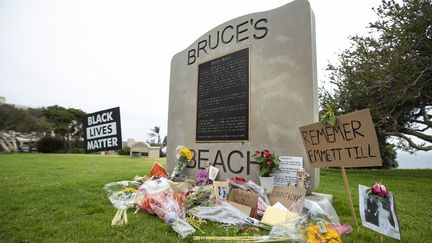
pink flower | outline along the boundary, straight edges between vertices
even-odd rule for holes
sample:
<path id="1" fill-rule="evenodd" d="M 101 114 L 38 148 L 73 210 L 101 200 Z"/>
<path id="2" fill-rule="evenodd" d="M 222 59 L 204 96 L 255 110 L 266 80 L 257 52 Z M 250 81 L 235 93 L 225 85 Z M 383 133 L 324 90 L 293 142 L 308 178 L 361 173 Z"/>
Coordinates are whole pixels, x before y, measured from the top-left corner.
<path id="1" fill-rule="evenodd" d="M 379 196 L 383 197 L 387 197 L 388 193 L 388 192 L 385 186 L 381 184 L 377 183 L 375 183 L 371 188 L 371 192 L 376 195 Z"/>

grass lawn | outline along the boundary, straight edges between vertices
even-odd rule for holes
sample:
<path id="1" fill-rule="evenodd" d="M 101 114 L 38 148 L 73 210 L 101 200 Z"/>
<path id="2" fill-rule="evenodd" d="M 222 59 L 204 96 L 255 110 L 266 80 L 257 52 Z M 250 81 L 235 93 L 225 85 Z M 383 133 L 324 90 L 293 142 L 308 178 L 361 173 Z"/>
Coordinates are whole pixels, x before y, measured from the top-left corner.
<path id="1" fill-rule="evenodd" d="M 121 227 L 111 227 L 111 221 L 116 211 L 110 203 L 105 192 L 102 188 L 106 183 L 131 179 L 136 175 L 143 175 L 148 173 L 153 161 L 148 159 L 113 156 L 89 155 L 32 154 L 0 154 L 0 242 L 176 242 L 191 241 L 191 236 L 182 241 L 170 227 L 156 217 L 142 213 L 135 214 L 128 213 L 129 225 Z M 432 170 L 347 170 L 348 177 L 358 218 L 358 184 L 369 185 L 376 181 L 383 183 L 394 193 L 402 232 L 402 242 L 431 242 L 432 205 L 430 200 L 432 193 Z M 380 242 L 380 235 L 363 227 L 355 227 L 352 221 L 340 170 L 321 170 L 321 184 L 317 191 L 334 195 L 334 206 L 342 223 L 350 223 L 354 229 L 352 234 L 341 237 L 346 242 Z M 231 236 L 242 234 L 233 228 L 227 229 L 211 223 L 202 227 L 206 235 Z M 384 242 L 398 242 L 385 236 Z M 204 235 L 198 232 L 194 235 Z"/>

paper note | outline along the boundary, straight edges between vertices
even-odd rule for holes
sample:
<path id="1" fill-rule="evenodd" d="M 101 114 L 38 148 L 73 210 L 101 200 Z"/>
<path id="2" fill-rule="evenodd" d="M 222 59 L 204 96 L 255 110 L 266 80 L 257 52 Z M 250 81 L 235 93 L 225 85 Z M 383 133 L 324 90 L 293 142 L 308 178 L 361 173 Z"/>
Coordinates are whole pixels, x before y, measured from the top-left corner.
<path id="1" fill-rule="evenodd" d="M 209 179 L 213 181 L 215 180 L 219 172 L 219 169 L 215 168 L 217 167 L 211 166 L 209 168 Z"/>
<path id="2" fill-rule="evenodd" d="M 268 206 L 265 212 L 261 221 L 263 223 L 271 225 L 275 225 L 279 224 L 292 222 L 298 220 L 299 216 L 298 214 L 278 208 L 270 206 Z"/>
<path id="3" fill-rule="evenodd" d="M 293 184 L 297 185 L 297 172 L 303 169 L 303 158 L 301 157 L 283 156 L 279 156 L 280 163 L 279 167 L 280 171 L 276 173 L 273 173 L 274 179 L 274 185 L 277 186 L 288 186 L 288 184 L 292 185 Z"/>

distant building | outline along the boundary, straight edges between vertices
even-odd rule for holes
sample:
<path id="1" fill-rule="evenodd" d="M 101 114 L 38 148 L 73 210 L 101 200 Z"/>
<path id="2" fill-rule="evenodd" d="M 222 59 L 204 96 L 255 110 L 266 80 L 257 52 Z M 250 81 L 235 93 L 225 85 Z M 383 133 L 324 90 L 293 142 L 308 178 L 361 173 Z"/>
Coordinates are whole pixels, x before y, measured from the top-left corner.
<path id="1" fill-rule="evenodd" d="M 152 158 L 159 158 L 160 156 L 160 147 L 155 147 L 151 146 L 147 143 L 138 141 L 137 143 L 134 139 L 128 139 L 128 140 L 124 145 L 130 148 L 130 156 L 133 157 L 139 157 L 144 156 Z"/>

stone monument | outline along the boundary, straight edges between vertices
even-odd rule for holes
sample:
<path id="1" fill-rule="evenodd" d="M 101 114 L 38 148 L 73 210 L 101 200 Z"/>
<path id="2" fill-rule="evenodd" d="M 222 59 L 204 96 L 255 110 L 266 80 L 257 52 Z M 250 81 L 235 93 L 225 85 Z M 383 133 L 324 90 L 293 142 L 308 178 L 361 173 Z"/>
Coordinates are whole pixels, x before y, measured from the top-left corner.
<path id="1" fill-rule="evenodd" d="M 226 22 L 207 32 L 183 51 L 172 57 L 171 68 L 169 108 L 167 163 L 168 171 L 172 171 L 176 161 L 176 147 L 183 144 L 194 151 L 194 162 L 183 172 L 187 175 L 193 175 L 208 163 L 220 169 L 218 180 L 239 176 L 251 179 L 258 183 L 259 168 L 252 156 L 256 150 L 268 149 L 278 155 L 303 157 L 305 167 L 311 175 L 312 186 L 319 184 L 319 170 L 310 168 L 299 131 L 299 127 L 317 121 L 318 117 L 314 16 L 307 0 L 296 0 L 274 10 L 246 15 Z"/>

